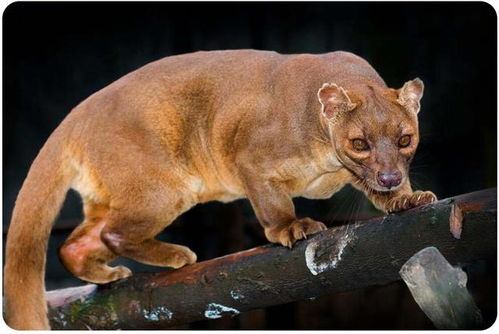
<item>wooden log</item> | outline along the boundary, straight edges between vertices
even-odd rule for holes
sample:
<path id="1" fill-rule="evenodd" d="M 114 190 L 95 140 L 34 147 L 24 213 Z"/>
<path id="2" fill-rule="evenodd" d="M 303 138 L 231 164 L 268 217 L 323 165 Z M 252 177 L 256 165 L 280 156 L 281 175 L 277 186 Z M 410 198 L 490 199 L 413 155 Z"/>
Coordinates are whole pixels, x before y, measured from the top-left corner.
<path id="1" fill-rule="evenodd" d="M 483 319 L 480 311 L 477 307 L 471 295 L 466 288 L 467 276 L 465 272 L 458 267 L 453 267 L 442 255 L 436 247 L 427 247 L 417 253 L 408 260 L 402 267 L 400 271 L 400 275 L 410 290 L 412 295 L 417 303 L 423 311 L 432 321 L 436 328 L 441 329 L 475 329 L 483 327 Z"/>
<path id="2" fill-rule="evenodd" d="M 48 293 L 50 322 L 54 329 L 160 329 L 204 319 L 212 319 L 224 316 L 234 316 L 245 311 L 378 284 L 384 284 L 400 279 L 399 269 L 416 251 L 428 246 L 437 246 L 451 263 L 466 263 L 479 259 L 495 257 L 496 251 L 496 189 L 489 189 L 439 201 L 433 204 L 399 213 L 333 228 L 299 242 L 291 249 L 275 245 L 268 245 L 187 266 L 180 269 L 151 274 L 136 274 L 127 279 L 101 286 L 90 286 L 70 291 L 62 290 Z M 449 225 L 453 205 L 458 205 L 462 215 L 462 232 L 459 240 L 453 237 Z"/>

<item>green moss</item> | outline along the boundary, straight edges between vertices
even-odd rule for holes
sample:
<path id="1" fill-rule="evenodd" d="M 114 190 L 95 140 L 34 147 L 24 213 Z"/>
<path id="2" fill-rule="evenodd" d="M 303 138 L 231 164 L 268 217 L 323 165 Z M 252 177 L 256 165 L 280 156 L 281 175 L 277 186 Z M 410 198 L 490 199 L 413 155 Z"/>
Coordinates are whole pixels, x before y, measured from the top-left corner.
<path id="1" fill-rule="evenodd" d="M 79 321 L 88 322 L 90 325 L 98 322 L 95 320 L 99 319 L 98 323 L 102 323 L 103 318 L 107 322 L 107 326 L 114 324 L 116 326 L 118 319 L 113 300 L 113 294 L 104 294 L 102 295 L 94 295 L 87 299 L 82 299 L 72 302 L 68 307 L 67 313 L 72 323 Z"/>

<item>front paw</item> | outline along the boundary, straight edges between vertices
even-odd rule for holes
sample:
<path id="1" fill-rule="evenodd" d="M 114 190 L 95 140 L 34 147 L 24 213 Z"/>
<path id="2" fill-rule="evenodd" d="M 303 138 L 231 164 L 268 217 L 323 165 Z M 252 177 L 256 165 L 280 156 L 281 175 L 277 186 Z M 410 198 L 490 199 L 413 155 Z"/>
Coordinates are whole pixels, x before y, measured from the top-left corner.
<path id="1" fill-rule="evenodd" d="M 288 225 L 281 226 L 277 227 L 269 228 L 265 230 L 265 234 L 268 240 L 275 243 L 279 243 L 284 246 L 291 248 L 295 241 L 302 239 L 306 239 L 306 236 L 309 235 L 314 234 L 327 229 L 327 227 L 321 222 L 316 221 L 310 218 L 303 218 L 294 220 Z"/>
<path id="2" fill-rule="evenodd" d="M 433 192 L 429 191 L 416 191 L 409 195 L 405 194 L 389 200 L 386 207 L 386 211 L 390 213 L 393 212 L 397 212 L 406 210 L 423 205 L 429 204 L 434 202 L 438 199 Z"/>

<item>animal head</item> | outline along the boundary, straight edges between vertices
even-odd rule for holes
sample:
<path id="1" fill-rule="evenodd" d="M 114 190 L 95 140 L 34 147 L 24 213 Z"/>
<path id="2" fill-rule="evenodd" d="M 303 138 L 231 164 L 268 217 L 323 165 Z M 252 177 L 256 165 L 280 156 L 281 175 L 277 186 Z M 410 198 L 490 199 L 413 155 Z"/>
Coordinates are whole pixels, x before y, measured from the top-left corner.
<path id="1" fill-rule="evenodd" d="M 355 174 L 362 183 L 370 189 L 383 192 L 396 190 L 407 180 L 408 176 L 409 165 L 414 155 L 419 142 L 418 120 L 417 115 L 420 109 L 420 100 L 422 96 L 424 87 L 423 82 L 417 78 L 405 83 L 402 88 L 397 90 L 376 85 L 367 85 L 361 89 L 348 91 L 333 83 L 326 83 L 318 90 L 318 97 L 321 104 L 321 114 L 325 119 L 337 157 L 344 166 Z"/>

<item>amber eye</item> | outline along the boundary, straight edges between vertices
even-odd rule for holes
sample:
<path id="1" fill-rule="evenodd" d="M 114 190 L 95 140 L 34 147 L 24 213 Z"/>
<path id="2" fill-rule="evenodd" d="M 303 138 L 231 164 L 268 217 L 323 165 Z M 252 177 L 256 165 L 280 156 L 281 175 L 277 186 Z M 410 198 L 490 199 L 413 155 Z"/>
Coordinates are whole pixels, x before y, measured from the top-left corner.
<path id="1" fill-rule="evenodd" d="M 398 142 L 399 147 L 404 148 L 410 145 L 411 141 L 411 136 L 409 135 L 404 135 L 402 136 L 401 136 Z"/>
<path id="2" fill-rule="evenodd" d="M 352 144 L 353 148 L 357 151 L 365 151 L 369 150 L 369 146 L 367 142 L 365 140 L 361 139 L 354 139 L 353 141 L 352 139 Z"/>

